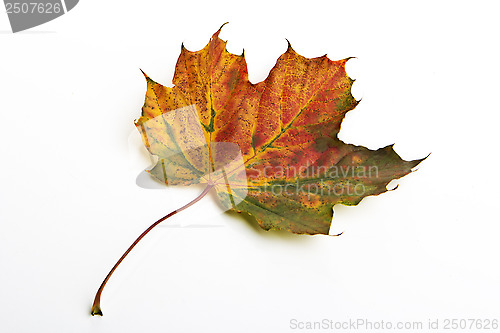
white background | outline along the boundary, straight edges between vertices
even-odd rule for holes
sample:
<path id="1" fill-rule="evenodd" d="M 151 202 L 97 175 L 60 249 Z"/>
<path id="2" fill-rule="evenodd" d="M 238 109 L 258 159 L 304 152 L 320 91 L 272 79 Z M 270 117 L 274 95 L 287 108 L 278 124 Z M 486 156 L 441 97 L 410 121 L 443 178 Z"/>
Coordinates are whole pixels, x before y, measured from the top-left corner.
<path id="1" fill-rule="evenodd" d="M 498 39 L 498 7 L 495 2 L 436 2 L 256 1 L 82 1 L 69 13 L 49 23 L 12 35 L 6 13 L 0 13 L 0 331 L 9 332 L 296 332 L 289 320 L 307 321 L 365 319 L 375 322 L 421 321 L 455 319 L 500 319 L 500 293 L 498 191 L 499 58 Z M 145 82 L 139 68 L 161 83 L 170 84 L 182 41 L 190 51 L 202 48 L 217 29 L 228 20 L 220 36 L 229 41 L 228 50 L 239 55 L 244 47 L 252 83 L 263 80 L 289 42 L 303 56 L 314 57 L 327 53 L 331 59 L 358 57 L 349 61 L 348 74 L 357 79 L 353 91 L 363 102 L 344 119 L 340 138 L 375 149 L 396 142 L 395 149 L 405 160 L 431 155 L 416 172 L 400 180 L 398 190 L 364 200 L 356 207 L 336 207 L 332 232 L 345 232 L 341 237 L 291 235 L 278 232 L 265 232 L 241 217 L 222 213 L 211 197 L 168 221 L 145 238 L 112 277 L 102 297 L 103 318 L 89 316 L 93 296 L 105 275 L 124 250 L 152 222 L 196 197 L 201 188 L 144 189 L 136 185 L 136 176 L 150 164 L 132 121 L 139 117 L 145 94 Z"/>

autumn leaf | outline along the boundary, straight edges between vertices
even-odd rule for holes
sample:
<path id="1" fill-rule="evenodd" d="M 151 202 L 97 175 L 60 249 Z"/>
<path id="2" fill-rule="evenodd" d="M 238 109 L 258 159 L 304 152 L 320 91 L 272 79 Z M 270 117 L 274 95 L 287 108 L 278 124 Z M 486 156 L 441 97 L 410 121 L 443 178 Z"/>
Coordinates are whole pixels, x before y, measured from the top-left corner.
<path id="1" fill-rule="evenodd" d="M 209 43 L 200 51 L 192 52 L 183 47 L 176 67 L 172 89 L 157 83 L 147 76 L 147 93 L 141 116 L 136 124 L 150 153 L 159 157 L 159 161 L 150 172 L 156 178 L 170 185 L 188 185 L 207 181 L 203 177 L 209 170 L 212 142 L 236 144 L 241 151 L 243 168 L 238 168 L 237 188 L 245 187 L 245 191 L 228 191 L 226 185 L 236 185 L 219 177 L 215 188 L 220 199 L 227 207 L 229 201 L 238 202 L 232 209 L 252 215 L 264 230 L 279 229 L 302 234 L 329 234 L 334 204 L 357 205 L 364 197 L 386 192 L 388 183 L 409 173 L 421 160 L 403 161 L 390 146 L 373 151 L 363 147 L 344 143 L 337 137 L 346 112 L 355 108 L 358 103 L 351 94 L 352 80 L 346 75 L 345 66 L 348 59 L 333 61 L 325 56 L 309 59 L 297 54 L 289 44 L 286 52 L 281 56 L 265 81 L 255 84 L 249 82 L 245 57 L 228 53 L 225 42 L 219 38 L 220 29 L 212 37 Z M 188 135 L 207 146 L 204 154 L 193 155 L 184 142 L 187 131 L 180 133 L 182 121 L 172 122 L 167 126 L 162 116 L 178 111 L 195 113 L 186 117 L 201 122 L 198 126 L 190 124 L 189 129 L 199 128 L 196 135 Z M 176 155 L 167 154 L 177 144 Z"/>
<path id="2" fill-rule="evenodd" d="M 351 94 L 353 80 L 347 76 L 345 66 L 348 59 L 333 61 L 325 56 L 309 59 L 297 54 L 290 44 L 264 81 L 256 84 L 249 82 L 244 55 L 233 55 L 226 50 L 226 43 L 219 38 L 220 28 L 202 50 L 191 52 L 182 46 L 171 87 L 162 86 L 145 74 L 147 85 L 146 95 L 141 117 L 135 123 L 149 152 L 158 157 L 158 163 L 149 171 L 152 176 L 168 185 L 207 184 L 205 190 L 193 201 L 160 219 L 143 232 L 118 261 L 103 282 L 96 295 L 91 314 L 101 316 L 100 297 L 103 289 L 113 272 L 139 241 L 158 224 L 202 199 L 211 189 L 215 189 L 222 208 L 252 215 L 264 230 L 284 230 L 299 234 L 328 234 L 333 216 L 333 206 L 337 204 L 356 205 L 365 197 L 386 192 L 388 183 L 407 174 L 424 159 L 405 161 L 389 146 L 376 150 L 345 143 L 338 138 L 342 120 L 348 111 L 354 109 L 358 103 Z"/>

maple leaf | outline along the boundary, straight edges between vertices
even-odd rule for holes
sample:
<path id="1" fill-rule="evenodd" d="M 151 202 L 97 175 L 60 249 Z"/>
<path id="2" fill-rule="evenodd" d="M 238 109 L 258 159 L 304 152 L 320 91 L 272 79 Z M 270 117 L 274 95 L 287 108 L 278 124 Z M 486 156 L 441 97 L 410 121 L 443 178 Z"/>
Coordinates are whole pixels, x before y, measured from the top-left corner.
<path id="1" fill-rule="evenodd" d="M 329 234 L 334 204 L 357 205 L 364 197 L 386 192 L 388 183 L 407 174 L 423 159 L 404 162 L 390 146 L 376 150 L 344 143 L 338 137 L 341 123 L 346 113 L 358 104 L 350 92 L 354 81 L 346 75 L 345 66 L 348 59 L 333 61 L 325 56 L 309 59 L 297 54 L 289 44 L 286 52 L 281 56 L 265 81 L 255 84 L 249 82 L 245 57 L 228 53 L 225 42 L 219 38 L 220 28 L 203 49 L 196 52 L 190 52 L 183 46 L 176 66 L 172 89 L 157 83 L 146 75 L 147 91 L 142 113 L 136 124 L 150 153 L 160 158 L 150 172 L 154 177 L 171 185 L 188 185 L 207 181 L 206 173 L 210 171 L 211 143 L 234 143 L 241 151 L 243 168 L 237 168 L 238 180 L 212 176 L 217 194 L 224 206 L 253 216 L 264 230 L 279 229 L 302 234 Z M 186 120 L 165 121 L 164 117 L 174 111 L 199 124 L 186 125 Z M 193 153 L 193 147 L 203 145 L 205 151 Z M 195 140 L 198 144 L 186 143 L 186 138 Z"/>
<path id="2" fill-rule="evenodd" d="M 140 235 L 121 257 L 108 274 L 96 294 L 91 315 L 101 315 L 100 298 L 105 285 L 118 266 L 139 241 L 161 222 L 199 201 L 214 187 L 223 208 L 251 214 L 263 229 L 285 230 L 300 234 L 328 234 L 333 216 L 333 206 L 337 204 L 356 205 L 365 197 L 386 192 L 389 181 L 406 175 L 424 159 L 409 161 L 402 160 L 391 146 L 373 150 L 343 142 L 338 137 L 342 120 L 347 112 L 355 108 L 358 103 L 351 94 L 353 80 L 346 75 L 345 66 L 348 59 L 333 61 L 325 56 L 309 59 L 297 54 L 289 44 L 286 52 L 280 56 L 266 80 L 255 85 L 249 81 L 245 58 L 228 52 L 224 41 L 219 38 L 220 28 L 201 51 L 191 52 L 182 46 L 171 88 L 157 83 L 145 74 L 147 85 L 146 95 L 141 117 L 135 123 L 149 152 L 158 157 L 158 163 L 149 171 L 151 175 L 168 185 L 207 184 L 205 190 L 191 202 L 158 220 Z"/>

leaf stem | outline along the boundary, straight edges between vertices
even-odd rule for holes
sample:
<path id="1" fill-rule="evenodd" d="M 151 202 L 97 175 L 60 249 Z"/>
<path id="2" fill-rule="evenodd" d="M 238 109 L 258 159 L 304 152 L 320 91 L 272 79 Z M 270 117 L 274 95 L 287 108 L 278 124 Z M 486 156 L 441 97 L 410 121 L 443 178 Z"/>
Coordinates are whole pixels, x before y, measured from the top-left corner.
<path id="1" fill-rule="evenodd" d="M 178 209 L 173 211 L 160 219 L 154 223 L 143 232 L 130 246 L 115 264 L 106 277 L 99 288 L 95 296 L 91 311 L 92 316 L 96 315 L 103 316 L 100 306 L 100 300 L 102 292 L 104 288 L 111 276 L 120 264 L 136 245 L 154 228 L 159 224 L 170 217 L 186 209 L 201 200 L 211 189 L 215 185 L 209 184 L 203 191 L 200 195 L 187 204 Z"/>

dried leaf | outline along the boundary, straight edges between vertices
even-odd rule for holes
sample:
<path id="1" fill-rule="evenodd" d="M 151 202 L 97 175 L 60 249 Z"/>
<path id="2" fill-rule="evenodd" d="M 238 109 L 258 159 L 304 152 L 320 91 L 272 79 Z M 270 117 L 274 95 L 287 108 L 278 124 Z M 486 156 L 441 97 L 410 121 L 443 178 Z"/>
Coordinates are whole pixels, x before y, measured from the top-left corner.
<path id="1" fill-rule="evenodd" d="M 287 51 L 281 56 L 265 81 L 253 85 L 249 80 L 245 58 L 228 52 L 224 41 L 219 38 L 220 28 L 202 50 L 193 53 L 183 47 L 176 67 L 172 89 L 157 83 L 147 76 L 147 93 L 141 116 L 136 123 L 145 144 L 151 154 L 159 156 L 159 161 L 151 171 L 152 175 L 170 185 L 188 185 L 201 182 L 209 183 L 211 177 L 223 206 L 253 215 L 263 229 L 283 229 L 294 233 L 317 234 L 328 234 L 335 204 L 356 205 L 365 197 L 386 192 L 388 183 L 409 173 L 421 160 L 403 161 L 391 146 L 375 150 L 344 143 L 338 137 L 341 123 L 346 113 L 358 104 L 350 92 L 354 81 L 347 76 L 345 66 L 348 59 L 333 61 L 325 56 L 309 59 L 297 54 L 289 44 Z M 226 168 L 229 180 L 209 166 L 214 143 L 236 144 L 241 152 L 241 160 Z M 215 160 L 229 163 L 222 156 L 229 151 L 225 146 Z M 170 116 L 180 119 L 168 122 L 164 118 Z"/>
<path id="2" fill-rule="evenodd" d="M 351 94 L 352 80 L 346 75 L 345 66 L 348 59 L 333 61 L 324 56 L 308 59 L 296 53 L 290 45 L 263 82 L 253 84 L 249 81 L 245 58 L 226 51 L 226 43 L 219 38 L 220 28 L 203 49 L 192 53 L 183 47 L 176 68 L 172 88 L 156 83 L 146 75 L 147 89 L 142 115 L 135 123 L 150 154 L 158 156 L 158 163 L 149 171 L 151 175 L 168 185 L 186 185 L 206 183 L 207 187 L 197 198 L 155 222 L 136 239 L 109 272 L 96 294 L 91 311 L 91 315 L 102 315 L 100 300 L 102 292 L 112 274 L 132 249 L 158 224 L 202 199 L 214 187 L 224 209 L 247 213 L 255 217 L 262 228 L 284 230 L 300 234 L 329 234 L 334 204 L 357 205 L 364 197 L 386 192 L 388 183 L 407 174 L 423 160 L 403 161 L 390 146 L 375 150 L 344 143 L 338 137 L 341 123 L 346 113 L 358 104 Z"/>

